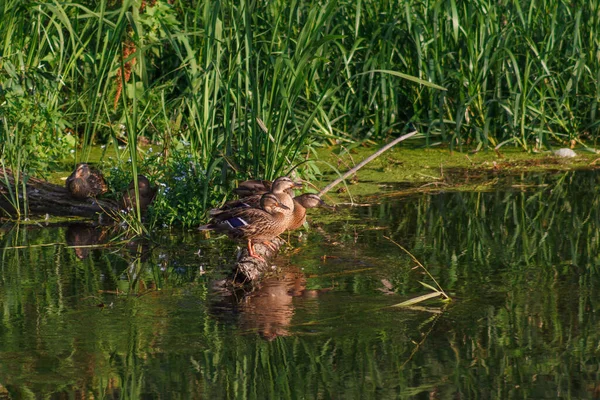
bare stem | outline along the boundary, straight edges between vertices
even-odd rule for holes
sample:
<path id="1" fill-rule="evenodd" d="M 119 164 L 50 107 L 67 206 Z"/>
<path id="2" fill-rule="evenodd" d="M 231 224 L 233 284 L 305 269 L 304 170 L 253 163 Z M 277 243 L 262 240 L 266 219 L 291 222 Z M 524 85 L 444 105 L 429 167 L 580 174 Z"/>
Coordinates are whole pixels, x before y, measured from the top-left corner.
<path id="1" fill-rule="evenodd" d="M 334 181 L 328 185 L 317 194 L 320 196 L 322 196 L 349 176 L 353 174 L 360 169 L 365 165 L 379 156 L 393 146 L 400 142 L 413 136 L 419 132 L 416 130 L 398 138 L 387 144 L 370 156 L 365 159 L 353 168 Z"/>

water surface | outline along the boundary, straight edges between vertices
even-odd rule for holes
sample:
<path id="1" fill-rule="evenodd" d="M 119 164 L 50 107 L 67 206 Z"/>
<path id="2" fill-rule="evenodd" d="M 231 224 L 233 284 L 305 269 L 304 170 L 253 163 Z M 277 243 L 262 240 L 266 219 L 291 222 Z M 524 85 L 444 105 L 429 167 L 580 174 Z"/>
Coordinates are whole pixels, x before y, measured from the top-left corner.
<path id="1" fill-rule="evenodd" d="M 86 225 L 2 226 L 0 237 L 3 247 L 0 263 L 0 398 L 182 398 L 245 398 L 249 399 L 322 398 L 486 399 L 491 398 L 583 399 L 600 397 L 600 295 L 600 225 L 598 179 L 596 172 L 582 171 L 556 174 L 514 176 L 497 180 L 475 192 L 439 192 L 396 197 L 393 188 L 369 200 L 372 206 L 347 209 L 334 215 L 316 212 L 311 230 L 291 237 L 291 246 L 275 260 L 278 272 L 253 293 L 224 294 L 213 289 L 214 283 L 226 276 L 235 257 L 236 244 L 224 239 L 207 239 L 196 233 L 156 232 L 151 241 L 109 245 L 113 231 Z M 409 309 L 391 306 L 431 291 L 418 282 L 434 283 L 389 237 L 413 253 L 454 300 L 448 305 L 436 299 Z M 88 243 L 107 244 L 100 248 L 80 247 Z"/>

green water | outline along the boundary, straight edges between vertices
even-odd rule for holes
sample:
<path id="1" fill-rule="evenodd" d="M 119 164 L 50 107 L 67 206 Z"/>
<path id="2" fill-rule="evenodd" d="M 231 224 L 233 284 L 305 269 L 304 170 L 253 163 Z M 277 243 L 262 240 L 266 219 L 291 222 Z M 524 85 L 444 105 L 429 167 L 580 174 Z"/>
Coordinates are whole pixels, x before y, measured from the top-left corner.
<path id="1" fill-rule="evenodd" d="M 480 192 L 443 192 L 398 198 L 384 193 L 370 199 L 372 206 L 347 209 L 333 216 L 316 212 L 311 230 L 291 239 L 292 247 L 274 261 L 280 271 L 252 295 L 225 295 L 213 288 L 235 258 L 236 245 L 224 239 L 205 239 L 197 233 L 156 233 L 152 241 L 90 249 L 69 247 L 92 242 L 107 243 L 115 233 L 85 226 L 4 226 L 0 231 L 2 250 L 0 265 L 0 398 L 188 399 L 211 398 L 276 399 L 378 399 L 397 398 L 436 399 L 519 399 L 594 398 L 600 396 L 600 225 L 598 173 L 586 171 L 502 178 Z M 412 252 L 454 300 L 448 306 L 436 299 L 410 309 L 389 307 L 430 291 L 418 282 L 433 283 L 386 235 Z M 390 194 L 395 185 L 385 185 Z"/>

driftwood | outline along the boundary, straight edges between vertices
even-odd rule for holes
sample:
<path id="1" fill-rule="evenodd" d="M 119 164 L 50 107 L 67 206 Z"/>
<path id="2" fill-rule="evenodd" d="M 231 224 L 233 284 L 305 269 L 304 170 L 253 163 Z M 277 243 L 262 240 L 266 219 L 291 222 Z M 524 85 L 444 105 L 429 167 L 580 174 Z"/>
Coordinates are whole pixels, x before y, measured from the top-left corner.
<path id="1" fill-rule="evenodd" d="M 53 184 L 41 179 L 33 177 L 28 177 L 26 184 L 26 196 L 23 196 L 22 189 L 22 183 L 18 183 L 19 203 L 20 210 L 25 210 L 25 202 L 24 198 L 26 198 L 28 210 L 28 215 L 42 215 L 49 214 L 55 216 L 77 216 L 95 218 L 97 214 L 106 211 L 113 211 L 118 210 L 118 204 L 116 201 L 107 199 L 91 199 L 79 200 L 72 197 L 64 186 Z M 14 194 L 15 182 L 12 171 L 0 169 L 0 208 L 11 215 L 16 215 L 17 211 L 11 201 L 10 191 L 5 181 L 8 181 Z"/>

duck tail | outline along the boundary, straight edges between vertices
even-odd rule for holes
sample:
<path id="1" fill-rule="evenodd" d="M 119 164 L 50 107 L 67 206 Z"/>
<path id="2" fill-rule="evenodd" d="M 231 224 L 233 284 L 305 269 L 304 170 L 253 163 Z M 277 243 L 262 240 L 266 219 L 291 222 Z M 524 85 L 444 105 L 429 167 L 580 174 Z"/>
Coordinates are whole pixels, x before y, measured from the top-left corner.
<path id="1" fill-rule="evenodd" d="M 198 227 L 198 230 L 203 231 L 209 230 L 213 230 L 214 229 L 214 225 L 212 224 L 205 224 L 207 225 L 202 225 Z"/>

